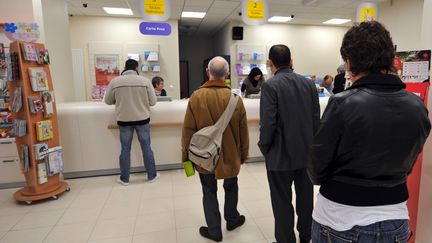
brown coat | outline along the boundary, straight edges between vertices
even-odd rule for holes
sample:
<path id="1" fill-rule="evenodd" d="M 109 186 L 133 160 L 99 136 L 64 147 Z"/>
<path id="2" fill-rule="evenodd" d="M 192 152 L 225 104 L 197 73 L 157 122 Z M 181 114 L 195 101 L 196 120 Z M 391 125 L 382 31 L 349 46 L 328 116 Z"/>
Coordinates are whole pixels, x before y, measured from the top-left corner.
<path id="1" fill-rule="evenodd" d="M 224 111 L 228 104 L 230 98 L 231 92 L 230 88 L 226 86 L 223 81 L 219 81 L 209 80 L 196 91 L 191 96 L 188 104 L 185 116 L 182 135 L 182 157 L 183 161 L 188 161 L 187 148 L 193 134 L 202 128 L 215 124 Z M 221 155 L 214 173 L 217 179 L 222 179 L 236 177 L 240 169 L 240 165 L 247 159 L 249 146 L 249 138 L 246 113 L 242 100 L 240 98 L 230 122 L 223 134 Z M 210 173 L 203 169 L 196 166 L 196 169 L 201 173 Z"/>

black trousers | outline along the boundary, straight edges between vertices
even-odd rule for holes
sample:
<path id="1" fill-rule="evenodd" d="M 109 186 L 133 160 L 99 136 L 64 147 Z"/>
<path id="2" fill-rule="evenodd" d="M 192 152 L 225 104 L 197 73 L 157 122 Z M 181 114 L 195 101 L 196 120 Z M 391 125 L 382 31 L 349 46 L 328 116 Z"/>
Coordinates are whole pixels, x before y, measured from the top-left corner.
<path id="1" fill-rule="evenodd" d="M 203 195 L 203 205 L 205 217 L 209 232 L 210 235 L 216 237 L 222 237 L 221 218 L 217 196 L 217 181 L 215 178 L 214 174 L 203 174 L 199 174 L 202 187 Z M 238 199 L 238 181 L 237 177 L 233 177 L 235 178 L 225 179 L 223 185 L 225 192 L 224 217 L 228 224 L 232 225 L 236 223 L 240 215 L 237 209 Z"/>
<path id="2" fill-rule="evenodd" d="M 312 209 L 313 211 L 313 186 L 307 174 L 306 168 L 302 169 L 291 171 L 268 171 L 267 173 L 270 189 L 273 212 L 275 220 L 275 236 L 277 243 L 295 243 L 296 239 L 294 231 L 294 211 L 292 203 L 292 192 L 291 188 L 293 180 L 294 182 L 296 194 L 296 212 L 298 217 L 297 224 L 297 229 L 301 238 L 307 241 L 311 240 Z"/>

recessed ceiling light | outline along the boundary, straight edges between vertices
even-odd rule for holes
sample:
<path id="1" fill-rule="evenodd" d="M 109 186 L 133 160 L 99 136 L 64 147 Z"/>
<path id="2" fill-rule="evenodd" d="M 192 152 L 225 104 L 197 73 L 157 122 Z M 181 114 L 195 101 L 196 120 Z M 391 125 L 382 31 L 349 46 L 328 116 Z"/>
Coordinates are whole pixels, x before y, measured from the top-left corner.
<path id="1" fill-rule="evenodd" d="M 133 15 L 133 13 L 131 9 L 127 8 L 117 8 L 103 7 L 104 11 L 109 14 L 122 15 Z"/>
<path id="2" fill-rule="evenodd" d="M 191 12 L 183 11 L 181 17 L 186 18 L 204 18 L 204 17 L 206 14 L 206 12 Z"/>
<path id="3" fill-rule="evenodd" d="M 328 20 L 322 23 L 325 24 L 329 24 L 338 25 L 350 22 L 352 20 L 350 19 L 344 19 L 335 18 Z"/>
<path id="4" fill-rule="evenodd" d="M 293 19 L 291 18 L 293 17 L 288 16 L 290 17 L 280 16 L 274 16 L 269 19 L 267 20 L 270 22 L 287 22 Z"/>

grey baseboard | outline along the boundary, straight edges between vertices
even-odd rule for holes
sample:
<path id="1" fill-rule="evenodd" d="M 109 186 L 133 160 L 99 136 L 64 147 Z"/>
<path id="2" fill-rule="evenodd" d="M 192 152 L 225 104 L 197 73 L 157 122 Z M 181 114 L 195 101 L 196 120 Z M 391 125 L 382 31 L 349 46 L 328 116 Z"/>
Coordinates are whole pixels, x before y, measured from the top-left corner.
<path id="1" fill-rule="evenodd" d="M 104 176 L 113 175 L 117 175 L 120 173 L 119 169 L 106 169 L 104 170 L 81 171 L 75 172 L 67 172 L 63 173 L 64 179 L 72 179 L 90 177 Z M 182 169 L 182 164 L 176 163 L 177 164 L 157 165 L 156 167 L 158 171 L 165 171 L 169 170 Z M 0 189 L 19 188 L 25 186 L 25 182 L 14 182 L 10 183 L 0 183 Z M 255 163 L 264 161 L 264 157 L 250 157 L 245 163 Z M 139 167 L 131 167 L 131 173 L 138 173 L 145 172 L 144 165 Z"/>

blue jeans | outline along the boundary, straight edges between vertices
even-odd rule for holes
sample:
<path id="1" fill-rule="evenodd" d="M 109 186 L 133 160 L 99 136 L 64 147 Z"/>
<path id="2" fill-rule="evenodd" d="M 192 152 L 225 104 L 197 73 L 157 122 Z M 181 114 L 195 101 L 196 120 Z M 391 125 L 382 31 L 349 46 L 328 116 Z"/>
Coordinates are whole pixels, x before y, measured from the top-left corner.
<path id="1" fill-rule="evenodd" d="M 153 152 L 151 148 L 150 130 L 149 123 L 144 125 L 128 126 L 119 126 L 120 132 L 121 149 L 121 153 L 119 159 L 120 169 L 121 173 L 120 178 L 123 182 L 129 182 L 130 172 L 130 154 L 133 135 L 134 130 L 136 130 L 141 147 L 144 163 L 145 168 L 147 172 L 147 176 L 149 180 L 150 180 L 156 177 L 156 170 L 154 157 Z"/>
<path id="2" fill-rule="evenodd" d="M 408 220 L 387 220 L 364 226 L 356 226 L 349 230 L 345 231 L 336 231 L 315 221 L 312 224 L 312 243 L 350 243 L 348 242 L 357 243 L 372 243 L 376 242 L 383 243 L 406 243 L 410 237 L 411 233 L 408 224 Z"/>

